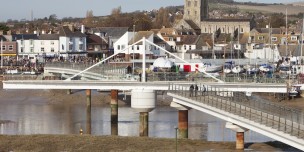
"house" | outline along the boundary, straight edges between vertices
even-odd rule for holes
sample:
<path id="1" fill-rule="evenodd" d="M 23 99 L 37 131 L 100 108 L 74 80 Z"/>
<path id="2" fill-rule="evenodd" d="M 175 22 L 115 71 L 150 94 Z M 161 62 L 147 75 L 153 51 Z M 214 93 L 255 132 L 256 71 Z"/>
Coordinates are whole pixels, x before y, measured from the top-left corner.
<path id="1" fill-rule="evenodd" d="M 85 34 L 80 32 L 81 31 L 74 31 L 73 28 L 71 30 L 68 26 L 64 26 L 60 28 L 59 33 L 59 44 L 60 56 L 66 58 L 73 58 L 81 56 L 87 56 L 86 45 L 86 36 Z"/>
<path id="2" fill-rule="evenodd" d="M 59 34 L 41 34 L 43 35 L 39 35 L 37 40 L 34 40 L 34 53 L 36 53 L 37 57 L 45 59 L 46 58 L 53 58 L 58 57 L 60 56 L 59 41 Z"/>
<path id="3" fill-rule="evenodd" d="M 105 57 L 109 56 L 109 51 L 108 44 L 104 39 L 97 35 L 93 34 L 87 34 L 87 49 L 88 57 L 92 57 L 93 59 L 100 58 L 107 58 Z"/>
<path id="4" fill-rule="evenodd" d="M 108 44 L 109 54 L 110 55 L 114 53 L 114 43 L 124 35 L 129 29 L 128 27 L 97 27 L 89 30 L 88 33 L 94 34 L 99 36 Z"/>
<path id="5" fill-rule="evenodd" d="M 8 38 L 6 37 L 10 36 L 11 38 L 11 35 L 0 35 L 1 46 L 0 50 L 1 48 L 1 59 L 2 57 L 4 58 L 8 57 L 15 56 L 18 54 L 17 49 L 17 43 L 16 41 L 12 41 Z"/>
<path id="6" fill-rule="evenodd" d="M 32 59 L 33 63 L 35 61 L 36 57 L 37 54 L 34 51 L 35 48 L 33 47 L 35 46 L 34 43 L 35 40 L 38 40 L 38 36 L 35 34 L 14 34 L 16 35 L 12 35 L 12 41 L 16 41 L 17 43 L 18 57 L 21 58 Z"/>

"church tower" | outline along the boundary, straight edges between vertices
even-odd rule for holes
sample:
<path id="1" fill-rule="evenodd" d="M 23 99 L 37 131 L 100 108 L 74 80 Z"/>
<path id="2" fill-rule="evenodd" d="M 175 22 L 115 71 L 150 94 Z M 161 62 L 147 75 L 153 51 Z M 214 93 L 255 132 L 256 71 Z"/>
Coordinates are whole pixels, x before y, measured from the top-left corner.
<path id="1" fill-rule="evenodd" d="M 208 5 L 209 0 L 185 0 L 184 9 L 184 19 L 186 20 L 190 20 L 194 21 L 197 25 L 200 25 L 200 22 L 204 20 L 208 19 L 209 6 Z"/>

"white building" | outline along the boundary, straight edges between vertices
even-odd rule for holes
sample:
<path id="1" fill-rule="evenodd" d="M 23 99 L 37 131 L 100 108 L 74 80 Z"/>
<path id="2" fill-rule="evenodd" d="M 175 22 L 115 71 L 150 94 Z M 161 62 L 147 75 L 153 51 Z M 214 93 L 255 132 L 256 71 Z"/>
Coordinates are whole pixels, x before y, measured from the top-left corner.
<path id="1" fill-rule="evenodd" d="M 114 43 L 114 53 L 120 52 L 122 53 L 119 55 L 124 58 L 126 59 L 124 60 L 133 59 L 133 53 L 134 55 L 134 59 L 141 59 L 143 55 L 143 50 L 147 51 L 146 52 L 146 58 L 149 59 L 154 59 L 160 56 L 166 56 L 166 53 L 160 49 L 146 42 L 146 46 L 144 46 L 142 42 L 139 43 L 130 48 L 123 52 L 121 52 L 124 49 L 128 47 L 142 39 L 144 37 L 151 42 L 156 44 L 164 49 L 168 48 L 166 43 L 158 37 L 151 31 L 140 31 L 135 33 L 135 36 L 133 36 L 133 32 L 128 32 L 119 39 Z"/>
<path id="2" fill-rule="evenodd" d="M 36 54 L 34 50 L 35 50 L 35 40 L 38 40 L 38 36 L 35 34 L 17 34 L 12 36 L 12 40 L 17 42 L 18 57 L 21 58 L 32 59 L 34 60 L 37 54 Z"/>
<path id="3" fill-rule="evenodd" d="M 87 55 L 86 46 L 86 35 L 78 31 L 75 32 L 69 29 L 69 27 L 65 26 L 63 28 L 62 26 L 59 32 L 59 44 L 60 56 L 67 58 L 72 58 L 80 56 L 85 56 Z"/>
<path id="4" fill-rule="evenodd" d="M 59 35 L 57 34 L 43 34 L 38 36 L 38 40 L 35 40 L 34 42 L 35 50 L 34 48 L 34 53 L 36 53 L 38 57 L 58 57 L 60 53 L 59 46 Z"/>

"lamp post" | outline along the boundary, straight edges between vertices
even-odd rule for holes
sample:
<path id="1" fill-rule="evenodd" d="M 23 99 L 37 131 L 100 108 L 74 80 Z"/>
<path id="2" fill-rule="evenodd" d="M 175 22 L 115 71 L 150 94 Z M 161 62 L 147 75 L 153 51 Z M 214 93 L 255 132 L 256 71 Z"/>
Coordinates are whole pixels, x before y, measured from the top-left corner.
<path id="1" fill-rule="evenodd" d="M 178 131 L 178 127 L 175 126 L 174 128 L 175 130 L 175 143 L 176 141 L 175 146 L 176 152 L 177 152 L 177 139 Z"/>
<path id="2" fill-rule="evenodd" d="M 1 51 L 1 70 L 2 72 L 3 64 L 3 48 L 2 50 L 3 43 L 3 39 L 1 37 L 1 49 L 0 47 Z"/>
<path id="3" fill-rule="evenodd" d="M 135 49 L 134 45 L 133 46 L 132 48 L 133 52 L 132 56 L 133 58 L 133 62 L 132 71 L 132 75 L 134 75 L 134 67 L 135 69 L 134 61 L 135 63 L 134 58 L 135 54 L 134 53 L 134 49 Z M 133 26 L 133 43 L 134 44 L 135 34 L 135 23 Z"/>

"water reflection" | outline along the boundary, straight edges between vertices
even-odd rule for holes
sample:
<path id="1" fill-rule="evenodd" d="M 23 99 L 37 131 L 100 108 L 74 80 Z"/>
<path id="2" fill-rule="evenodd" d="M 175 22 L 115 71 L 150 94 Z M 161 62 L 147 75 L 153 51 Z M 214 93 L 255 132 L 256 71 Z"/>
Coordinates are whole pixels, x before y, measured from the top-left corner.
<path id="1" fill-rule="evenodd" d="M 47 104 L 46 99 L 42 97 L 38 98 L 16 98 L 1 101 L 0 114 L 0 133 L 12 135 L 17 134 L 79 134 L 79 129 L 87 130 L 88 126 L 92 135 L 113 135 L 117 134 L 120 136 L 139 136 L 139 113 L 128 107 L 119 107 L 118 114 L 118 124 L 113 126 L 113 123 L 111 126 L 111 115 L 110 106 L 93 106 L 91 112 L 91 120 L 87 120 L 86 110 L 86 106 L 74 105 L 53 105 Z M 225 122 L 212 116 L 206 114 L 195 110 L 189 110 L 189 139 L 202 139 L 210 141 L 235 141 L 235 132 L 225 128 Z M 159 107 L 149 113 L 149 136 L 154 137 L 175 138 L 175 131 L 174 126 L 177 126 L 178 118 L 178 111 L 170 107 Z M 245 132 L 245 142 L 259 142 L 272 141 L 272 139 L 251 131 Z"/>

